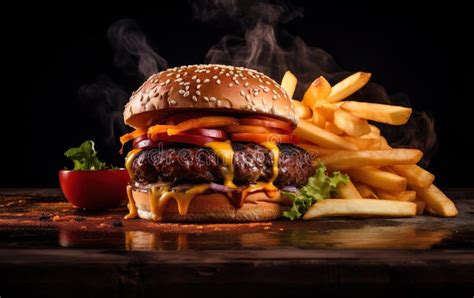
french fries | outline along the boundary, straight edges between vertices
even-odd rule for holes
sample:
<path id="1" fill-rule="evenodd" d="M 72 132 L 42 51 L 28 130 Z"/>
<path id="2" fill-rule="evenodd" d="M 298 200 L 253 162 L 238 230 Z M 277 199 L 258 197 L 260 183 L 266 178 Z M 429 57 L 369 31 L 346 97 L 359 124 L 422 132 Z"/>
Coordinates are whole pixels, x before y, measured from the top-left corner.
<path id="1" fill-rule="evenodd" d="M 349 180 L 346 184 L 342 184 L 338 185 L 337 192 L 338 190 L 338 198 L 347 199 L 361 199 L 363 198 L 356 188 L 353 183 Z"/>
<path id="2" fill-rule="evenodd" d="M 433 183 L 435 176 L 430 173 L 422 168 L 416 165 L 395 165 L 391 167 L 397 174 L 406 178 L 409 185 L 413 185 L 414 187 L 423 188 L 427 188 Z"/>
<path id="3" fill-rule="evenodd" d="M 343 138 L 353 143 L 361 150 L 376 150 L 380 149 L 381 142 L 380 138 L 358 138 L 347 136 L 343 136 Z"/>
<path id="4" fill-rule="evenodd" d="M 330 95 L 325 99 L 329 102 L 337 102 L 342 100 L 351 95 L 360 89 L 370 80 L 371 74 L 363 72 L 358 72 L 343 80 L 333 86 Z"/>
<path id="5" fill-rule="evenodd" d="M 312 113 L 311 109 L 310 109 L 302 104 L 302 103 L 296 100 L 292 100 L 292 102 L 294 106 L 299 119 L 307 119 L 312 117 Z"/>
<path id="6" fill-rule="evenodd" d="M 356 199 L 327 199 L 313 205 L 304 215 L 303 219 L 307 220 L 328 217 L 338 217 L 342 216 L 361 217 L 366 217 L 370 216 L 377 217 L 411 217 L 416 215 L 417 205 L 412 202 L 392 201 L 378 200 Z"/>
<path id="7" fill-rule="evenodd" d="M 315 106 L 316 102 L 326 98 L 330 95 L 332 87 L 331 86 L 327 80 L 322 76 L 319 77 L 313 81 L 308 88 L 303 97 L 302 103 L 307 106 L 311 108 Z"/>
<path id="8" fill-rule="evenodd" d="M 302 143 L 296 144 L 311 153 L 313 164 L 323 163 L 329 172 L 342 171 L 350 177 L 349 183 L 338 186 L 336 197 L 340 199 L 328 199 L 313 205 L 303 218 L 308 219 L 330 216 L 414 216 L 426 212 L 446 217 L 455 216 L 458 212 L 453 202 L 444 195 L 433 183 L 435 176 L 416 164 L 422 159 L 422 152 L 416 149 L 399 149 L 391 147 L 377 126 L 367 123 L 371 121 L 394 125 L 406 124 L 412 112 L 411 108 L 381 104 L 345 100 L 365 85 L 371 77 L 371 73 L 357 72 L 344 79 L 333 86 L 322 76 L 315 79 L 307 89 L 302 100 L 293 102 L 300 120 L 294 134 L 300 138 Z M 281 84 L 289 95 L 293 96 L 297 81 L 293 74 L 286 72 Z"/>
<path id="9" fill-rule="evenodd" d="M 341 106 L 342 109 L 349 112 L 353 115 L 364 119 L 371 120 L 378 122 L 394 125 L 402 125 L 406 123 L 411 115 L 412 109 L 404 107 L 372 103 L 362 102 L 349 101 L 345 101 Z"/>
<path id="10" fill-rule="evenodd" d="M 294 131 L 294 134 L 303 139 L 307 140 L 324 147 L 338 149 L 357 150 L 357 146 L 341 137 L 327 131 L 309 122 L 304 120 L 300 120 L 297 127 Z"/>
<path id="11" fill-rule="evenodd" d="M 297 79 L 294 74 L 289 71 L 286 71 L 282 79 L 281 86 L 287 93 L 290 99 L 292 99 L 296 88 L 297 83 Z"/>
<path id="12" fill-rule="evenodd" d="M 298 143 L 295 145 L 305 149 L 307 151 L 314 154 L 315 156 L 326 155 L 334 153 L 340 151 L 337 149 L 326 148 L 322 147 L 313 145 L 302 143 Z"/>
<path id="13" fill-rule="evenodd" d="M 417 212 L 416 210 L 417 215 L 419 215 L 423 214 L 423 213 L 425 209 L 426 204 L 425 201 L 417 199 L 418 200 L 413 201 L 417 206 Z"/>
<path id="14" fill-rule="evenodd" d="M 414 191 L 405 191 L 397 193 L 392 193 L 380 190 L 376 190 L 375 192 L 380 199 L 385 200 L 406 201 L 415 201 L 416 197 L 416 192 Z"/>
<path id="15" fill-rule="evenodd" d="M 326 165 L 329 170 L 341 170 L 369 166 L 381 166 L 407 164 L 415 164 L 422 158 L 422 152 L 416 149 L 395 149 L 391 150 L 371 150 L 349 151 L 341 151 L 321 157 L 320 161 Z"/>
<path id="16" fill-rule="evenodd" d="M 352 169 L 347 171 L 350 177 L 357 181 L 361 182 L 373 187 L 390 192 L 401 192 L 405 190 L 407 184 L 406 179 L 397 175 L 387 172 L 371 167 L 361 167 L 363 168 Z"/>
<path id="17" fill-rule="evenodd" d="M 426 202 L 427 207 L 431 209 L 438 215 L 445 217 L 452 217 L 457 215 L 458 211 L 455 206 L 453 202 L 440 190 L 436 186 L 432 184 L 430 187 L 422 189 L 423 188 L 415 188 L 419 198 Z"/>
<path id="18" fill-rule="evenodd" d="M 370 133 L 370 127 L 367 120 L 359 118 L 345 111 L 341 110 L 337 110 L 333 113 L 334 119 L 333 121 L 336 126 L 350 136 L 357 137 Z"/>
<path id="19" fill-rule="evenodd" d="M 377 195 L 375 193 L 370 187 L 365 184 L 360 183 L 358 182 L 354 182 L 354 185 L 360 194 L 363 198 L 372 199 L 379 199 Z"/>

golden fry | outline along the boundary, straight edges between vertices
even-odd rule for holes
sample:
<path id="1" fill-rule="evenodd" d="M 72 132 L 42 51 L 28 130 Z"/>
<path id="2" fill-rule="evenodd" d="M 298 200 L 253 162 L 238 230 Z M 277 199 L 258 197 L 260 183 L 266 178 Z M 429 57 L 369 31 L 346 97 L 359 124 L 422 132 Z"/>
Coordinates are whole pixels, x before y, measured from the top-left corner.
<path id="1" fill-rule="evenodd" d="M 428 188 L 433 182 L 435 178 L 433 174 L 416 165 L 395 165 L 391 167 L 398 175 L 406 178 L 409 185 L 413 185 L 414 187 L 423 188 Z"/>
<path id="2" fill-rule="evenodd" d="M 335 125 L 334 124 L 333 122 L 329 121 L 327 121 L 324 125 L 324 129 L 327 131 L 339 136 L 342 135 L 343 135 L 344 132 Z"/>
<path id="3" fill-rule="evenodd" d="M 370 150 L 348 151 L 341 151 L 322 157 L 321 162 L 325 164 L 329 170 L 341 170 L 369 166 L 383 166 L 390 165 L 411 164 L 415 164 L 422 158 L 422 151 L 415 149 L 393 149 L 391 150 Z"/>
<path id="4" fill-rule="evenodd" d="M 285 90 L 291 100 L 293 98 L 294 92 L 296 88 L 297 83 L 297 79 L 294 74 L 289 71 L 286 71 L 282 79 L 281 83 L 281 87 Z"/>
<path id="5" fill-rule="evenodd" d="M 423 214 L 423 213 L 425 209 L 426 204 L 425 201 L 417 199 L 414 201 L 413 201 L 417 206 L 417 215 L 419 215 Z"/>
<path id="6" fill-rule="evenodd" d="M 308 119 L 312 117 L 312 113 L 311 109 L 304 105 L 299 101 L 295 100 L 291 100 L 294 106 L 299 119 Z"/>
<path id="7" fill-rule="evenodd" d="M 427 208 L 431 209 L 438 215 L 445 217 L 452 217 L 457 215 L 458 211 L 455 206 L 452 200 L 451 200 L 438 188 L 432 184 L 430 187 L 422 189 L 423 188 L 415 188 L 419 198 L 426 202 Z"/>
<path id="8" fill-rule="evenodd" d="M 375 190 L 376 193 L 379 198 L 385 200 L 405 201 L 415 201 L 416 197 L 416 192 L 414 191 L 405 191 L 398 193 L 392 193 L 380 190 Z"/>
<path id="9" fill-rule="evenodd" d="M 349 179 L 348 183 L 338 185 L 337 190 L 337 196 L 338 198 L 347 199 L 361 199 L 363 198 L 356 188 L 353 183 Z"/>
<path id="10" fill-rule="evenodd" d="M 411 217 L 416 215 L 416 203 L 411 202 L 376 200 L 360 199 L 326 199 L 313 205 L 306 213 L 302 219 L 308 220 L 325 217 L 339 217 L 343 216 L 360 217 L 365 217 L 369 216 L 378 217 Z"/>
<path id="11" fill-rule="evenodd" d="M 307 106 L 310 107 L 314 107 L 317 101 L 319 101 L 326 98 L 330 95 L 331 91 L 331 86 L 327 80 L 322 76 L 320 76 L 312 82 L 306 91 L 303 97 L 302 103 Z"/>
<path id="12" fill-rule="evenodd" d="M 354 182 L 354 185 L 363 198 L 372 199 L 379 199 L 377 195 L 375 193 L 368 185 L 358 182 Z"/>
<path id="13" fill-rule="evenodd" d="M 341 81 L 333 86 L 330 94 L 327 98 L 327 101 L 332 102 L 337 102 L 342 100 L 346 98 L 354 93 L 360 89 L 370 80 L 371 74 L 363 72 L 357 72 Z"/>
<path id="14" fill-rule="evenodd" d="M 357 138 L 348 136 L 344 136 L 343 138 L 355 144 L 361 150 L 376 150 L 380 149 L 381 141 L 379 138 Z"/>
<path id="15" fill-rule="evenodd" d="M 397 175 L 387 172 L 371 167 L 364 167 L 360 168 L 347 170 L 347 174 L 351 177 L 350 178 L 376 188 L 390 192 L 401 192 L 405 190 L 407 184 L 406 179 Z"/>
<path id="16" fill-rule="evenodd" d="M 313 156 L 319 156 L 331 154 L 341 150 L 335 149 L 326 148 L 314 145 L 302 143 L 297 143 L 295 145 L 305 149 L 307 151 L 313 154 Z"/>
<path id="17" fill-rule="evenodd" d="M 331 133 L 309 122 L 301 119 L 298 123 L 297 127 L 294 131 L 294 134 L 303 139 L 327 148 L 342 149 L 353 150 L 357 150 L 357 146 L 346 140 L 341 137 Z"/>
<path id="18" fill-rule="evenodd" d="M 341 106 L 342 109 L 348 111 L 353 115 L 364 119 L 371 120 L 378 122 L 395 125 L 402 125 L 406 123 L 411 115 L 412 109 L 404 107 L 371 103 L 365 102 L 345 101 Z"/>
<path id="19" fill-rule="evenodd" d="M 335 110 L 334 113 L 334 124 L 340 129 L 350 136 L 357 137 L 370 133 L 370 127 L 367 120 L 356 117 L 345 111 L 341 110 Z"/>

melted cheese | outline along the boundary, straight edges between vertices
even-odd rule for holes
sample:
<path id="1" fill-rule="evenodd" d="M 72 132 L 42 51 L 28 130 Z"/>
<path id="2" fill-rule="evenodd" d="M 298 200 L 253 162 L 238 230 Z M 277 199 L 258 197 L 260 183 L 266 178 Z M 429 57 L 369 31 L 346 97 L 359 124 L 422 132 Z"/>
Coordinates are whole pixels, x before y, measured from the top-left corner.
<path id="1" fill-rule="evenodd" d="M 204 192 L 209 188 L 209 184 L 201 184 L 193 187 L 185 191 L 180 192 L 176 191 L 170 191 L 168 186 L 156 187 L 152 187 L 149 193 L 150 207 L 150 211 L 152 214 L 152 219 L 156 221 L 161 219 L 166 206 L 170 199 L 174 199 L 176 202 L 178 207 L 178 211 L 180 215 L 185 215 L 189 207 L 190 203 L 194 197 Z"/>
<path id="2" fill-rule="evenodd" d="M 125 161 L 125 166 L 129 174 L 130 179 L 132 180 L 134 176 L 132 169 L 133 161 L 138 154 L 143 150 L 141 149 L 133 149 L 128 153 L 126 158 Z"/>
<path id="3" fill-rule="evenodd" d="M 128 219 L 132 219 L 137 217 L 137 208 L 134 201 L 132 191 L 132 186 L 128 185 L 127 186 L 127 194 L 129 202 L 127 206 L 129 210 L 129 214 L 128 214 L 123 218 Z"/>
<path id="4" fill-rule="evenodd" d="M 234 152 L 232 146 L 230 142 L 210 142 L 205 145 L 212 149 L 224 164 L 221 168 L 222 174 L 224 178 L 224 186 L 230 188 L 234 188 L 238 187 L 233 183 L 234 174 L 233 159 Z"/>

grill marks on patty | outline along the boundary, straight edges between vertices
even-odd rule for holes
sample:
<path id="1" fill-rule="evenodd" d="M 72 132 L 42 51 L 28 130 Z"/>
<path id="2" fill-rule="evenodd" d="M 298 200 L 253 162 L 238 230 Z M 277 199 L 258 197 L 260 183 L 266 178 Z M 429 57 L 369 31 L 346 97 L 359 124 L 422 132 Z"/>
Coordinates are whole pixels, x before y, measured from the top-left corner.
<path id="1" fill-rule="evenodd" d="M 148 149 L 143 151 L 135 158 L 132 168 L 135 175 L 134 181 L 141 183 L 165 182 L 174 184 L 195 183 L 223 183 L 221 168 L 223 164 L 211 148 L 197 146 L 176 144 L 168 147 Z M 269 181 L 273 174 L 273 156 L 267 148 L 254 143 L 232 143 L 234 154 L 233 158 L 234 174 L 234 182 L 238 185 L 245 185 L 259 181 Z M 279 147 L 280 151 L 279 162 L 279 174 L 275 182 L 275 186 L 301 186 L 305 184 L 310 176 L 314 175 L 314 169 L 311 165 L 311 159 L 308 152 L 299 147 L 282 143 Z"/>

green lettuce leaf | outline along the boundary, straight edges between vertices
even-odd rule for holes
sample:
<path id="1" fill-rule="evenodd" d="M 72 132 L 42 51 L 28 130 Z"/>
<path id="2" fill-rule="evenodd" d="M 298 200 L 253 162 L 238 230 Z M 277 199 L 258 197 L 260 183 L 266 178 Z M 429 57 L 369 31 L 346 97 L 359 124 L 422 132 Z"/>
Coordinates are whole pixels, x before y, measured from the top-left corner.
<path id="1" fill-rule="evenodd" d="M 324 165 L 320 164 L 317 169 L 315 175 L 309 178 L 306 185 L 299 189 L 299 192 L 295 193 L 291 192 L 281 192 L 294 202 L 293 203 L 291 210 L 283 212 L 283 217 L 293 220 L 300 218 L 314 203 L 329 198 L 336 193 L 336 189 L 339 184 L 346 184 L 349 180 L 348 176 L 344 175 L 339 172 L 333 172 L 332 176 L 328 176 L 326 173 L 326 168 Z"/>
<path id="2" fill-rule="evenodd" d="M 64 155 L 72 160 L 74 164 L 73 170 L 101 170 L 109 168 L 105 162 L 101 162 L 98 158 L 94 146 L 94 141 L 88 140 L 79 146 L 75 148 L 71 148 L 64 153 Z"/>

